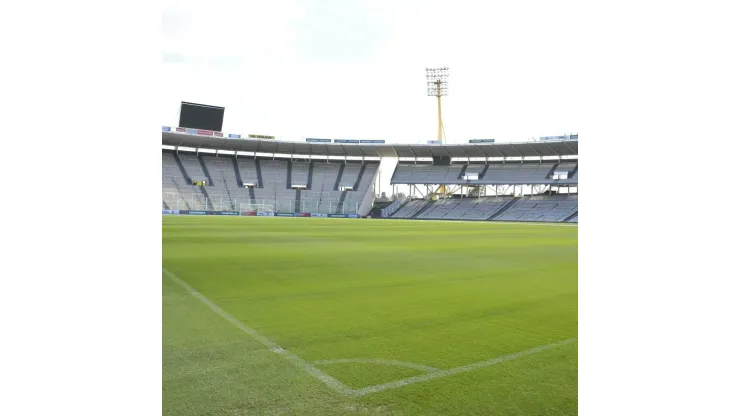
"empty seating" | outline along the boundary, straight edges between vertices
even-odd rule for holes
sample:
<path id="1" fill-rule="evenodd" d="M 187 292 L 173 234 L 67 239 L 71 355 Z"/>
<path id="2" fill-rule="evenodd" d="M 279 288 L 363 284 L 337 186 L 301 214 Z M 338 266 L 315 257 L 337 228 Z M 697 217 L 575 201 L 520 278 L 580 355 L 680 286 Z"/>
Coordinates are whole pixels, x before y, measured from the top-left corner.
<path id="1" fill-rule="evenodd" d="M 492 216 L 506 204 L 511 200 L 511 197 L 483 197 L 479 198 L 454 198 L 438 200 L 429 208 L 416 218 L 437 219 L 480 220 L 485 220 Z"/>
<path id="2" fill-rule="evenodd" d="M 397 167 L 392 179 L 392 183 L 405 184 L 429 184 L 452 183 L 460 180 L 459 177 L 464 165 L 446 165 L 414 164 L 410 165 L 400 164 Z"/>
<path id="3" fill-rule="evenodd" d="M 291 179 L 291 187 L 305 187 L 308 185 L 309 167 L 309 162 L 292 162 Z"/>
<path id="4" fill-rule="evenodd" d="M 508 183 L 514 184 L 519 183 L 528 183 L 546 180 L 549 173 L 555 165 L 554 163 L 528 164 L 511 163 L 499 165 L 495 164 L 490 164 L 485 177 L 485 181 Z"/>
<path id="5" fill-rule="evenodd" d="M 162 150 L 162 201 L 169 209 L 214 210 L 238 210 L 245 204 L 270 205 L 277 212 L 292 213 L 296 211 L 332 214 L 337 212 L 351 214 L 357 213 L 360 205 L 371 190 L 379 166 L 377 162 L 362 163 L 358 162 L 346 163 L 342 177 L 347 186 L 358 188 L 344 192 L 334 189 L 343 162 L 291 161 L 290 184 L 311 187 L 301 190 L 300 203 L 296 205 L 297 190 L 288 188 L 288 160 L 239 158 L 235 159 L 231 156 L 201 155 L 203 166 L 197 155 L 181 152 L 179 157 L 187 177 L 183 175 L 174 152 Z M 208 176 L 212 179 L 204 188 L 194 186 L 188 181 L 188 177 L 198 181 Z M 256 185 L 252 189 L 244 188 L 239 182 L 239 176 L 243 183 Z"/>
<path id="6" fill-rule="evenodd" d="M 547 177 L 556 164 L 552 162 L 542 163 L 503 163 L 461 165 L 455 164 L 446 166 L 426 164 L 398 164 L 391 180 L 391 184 L 464 184 L 489 183 L 512 184 L 525 184 L 529 183 L 538 184 L 546 183 L 553 178 Z M 466 175 L 479 174 L 479 180 L 468 181 L 460 177 L 464 167 Z M 485 174 L 481 179 L 480 177 L 485 169 Z"/>
<path id="7" fill-rule="evenodd" d="M 532 198 L 521 198 L 508 209 L 500 216 L 495 220 L 508 221 L 524 221 L 547 222 L 561 222 L 565 220 L 570 216 L 577 212 L 578 208 L 577 196 L 556 195 L 551 197 L 545 197 L 536 199 Z"/>
<path id="8" fill-rule="evenodd" d="M 427 200 L 419 199 L 417 200 L 412 200 L 407 203 L 403 206 L 395 213 L 390 218 L 410 218 L 423 208 L 429 201 Z"/>

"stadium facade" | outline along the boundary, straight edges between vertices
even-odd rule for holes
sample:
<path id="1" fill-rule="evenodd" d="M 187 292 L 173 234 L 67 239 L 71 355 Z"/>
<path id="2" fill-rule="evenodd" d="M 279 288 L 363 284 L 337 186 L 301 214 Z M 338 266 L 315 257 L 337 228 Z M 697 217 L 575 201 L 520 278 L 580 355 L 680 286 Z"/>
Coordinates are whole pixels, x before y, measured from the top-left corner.
<path id="1" fill-rule="evenodd" d="M 491 221 L 578 222 L 578 140 L 569 140 L 516 143 L 479 143 L 438 145 L 367 143 L 289 142 L 266 139 L 235 139 L 162 130 L 162 209 L 165 214 L 267 215 L 284 216 L 355 217 Z M 376 185 L 380 162 L 386 158 L 398 160 L 390 182 L 394 190 L 392 199 L 377 204 Z"/>

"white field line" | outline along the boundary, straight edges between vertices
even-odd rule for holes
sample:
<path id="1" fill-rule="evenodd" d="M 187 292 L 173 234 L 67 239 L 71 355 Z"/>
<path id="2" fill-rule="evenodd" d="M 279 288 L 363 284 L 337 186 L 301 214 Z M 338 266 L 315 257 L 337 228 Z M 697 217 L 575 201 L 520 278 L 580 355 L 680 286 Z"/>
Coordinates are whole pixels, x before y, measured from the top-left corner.
<path id="1" fill-rule="evenodd" d="M 406 386 L 412 384 L 472 371 L 491 366 L 507 361 L 515 360 L 521 357 L 534 354 L 576 342 L 577 338 L 573 338 L 551 344 L 544 345 L 530 349 L 484 361 L 474 363 L 459 367 L 434 372 L 382 384 L 370 386 L 355 390 L 353 390 L 353 395 L 358 396 L 381 392 L 387 390 Z"/>
<path id="2" fill-rule="evenodd" d="M 345 395 L 358 397 L 421 382 L 476 370 L 541 352 L 577 342 L 577 337 L 558 342 L 541 346 L 511 354 L 446 370 L 441 370 L 423 365 L 392 360 L 374 359 L 342 359 L 317 361 L 316 364 L 327 364 L 341 362 L 373 362 L 381 364 L 401 365 L 408 366 L 412 364 L 418 369 L 429 372 L 425 374 L 382 384 L 370 386 L 359 389 L 351 389 L 336 379 L 325 373 L 296 355 L 283 348 L 276 343 L 245 324 L 231 315 L 169 271 L 163 268 L 163 273 L 181 286 L 190 294 L 219 315 L 265 346 L 274 353 L 280 355 L 319 380 L 338 393 Z"/>
<path id="3" fill-rule="evenodd" d="M 345 363 L 367 363 L 383 365 L 388 365 L 405 367 L 415 369 L 424 372 L 435 372 L 442 371 L 438 368 L 415 363 L 395 360 L 383 359 L 361 358 L 345 358 L 343 359 L 334 359 L 314 361 L 313 364 L 321 365 Z"/>
<path id="4" fill-rule="evenodd" d="M 325 373 L 296 355 L 283 348 L 276 343 L 245 324 L 231 315 L 169 271 L 163 268 L 163 273 L 186 290 L 191 295 L 203 303 L 216 313 L 253 338 L 265 346 L 271 351 L 281 356 L 290 361 L 298 367 L 310 374 L 338 393 L 346 395 L 352 395 L 354 391 L 336 379 Z"/>

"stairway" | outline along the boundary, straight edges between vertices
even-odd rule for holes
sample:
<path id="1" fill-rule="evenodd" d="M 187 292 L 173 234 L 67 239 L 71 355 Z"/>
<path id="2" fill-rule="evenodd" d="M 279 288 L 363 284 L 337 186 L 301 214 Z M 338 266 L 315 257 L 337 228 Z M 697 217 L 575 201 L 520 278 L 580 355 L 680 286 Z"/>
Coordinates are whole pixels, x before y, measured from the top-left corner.
<path id="1" fill-rule="evenodd" d="M 237 180 L 237 184 L 239 187 L 243 187 L 243 183 L 238 165 L 237 159 L 235 156 L 233 159 L 232 157 L 233 166 L 235 171 L 235 175 Z"/>
<path id="2" fill-rule="evenodd" d="M 360 170 L 356 181 L 353 187 L 353 191 L 358 191 L 360 186 L 361 180 L 363 176 L 366 169 L 366 165 L 367 164 L 363 163 Z"/>
<path id="3" fill-rule="evenodd" d="M 170 208 L 166 202 L 167 201 L 162 200 L 163 205 L 165 210 L 170 210 Z"/>
<path id="4" fill-rule="evenodd" d="M 412 216 L 409 218 L 416 218 L 421 214 L 432 206 L 437 201 L 431 200 L 426 204 L 418 211 Z"/>
<path id="5" fill-rule="evenodd" d="M 504 213 L 518 201 L 521 199 L 519 198 L 512 198 L 509 202 L 505 204 L 502 208 L 496 211 L 493 215 L 486 219 L 489 220 L 493 220 L 499 217 Z"/>
<path id="6" fill-rule="evenodd" d="M 562 221 L 560 222 L 567 222 L 579 214 L 578 213 L 576 210 L 576 212 L 569 216 L 565 219 Z"/>
<path id="7" fill-rule="evenodd" d="M 336 214 L 341 214 L 346 196 L 346 195 L 348 191 L 342 191 L 342 193 L 341 195 L 335 211 Z"/>
<path id="8" fill-rule="evenodd" d="M 179 169 L 185 182 L 189 185 L 192 185 L 192 181 L 188 174 L 187 173 L 181 160 L 178 153 L 174 153 L 174 158 Z"/>
<path id="9" fill-rule="evenodd" d="M 314 164 L 313 162 L 309 162 L 308 177 L 306 187 L 307 190 L 310 190 L 312 185 L 312 181 L 313 169 Z"/>
<path id="10" fill-rule="evenodd" d="M 230 205 L 232 211 L 235 211 L 236 209 L 233 198 L 231 196 L 230 191 L 228 187 L 228 182 L 225 176 L 224 177 L 222 172 L 222 178 L 227 195 L 229 199 L 229 207 Z"/>
<path id="11" fill-rule="evenodd" d="M 341 163 L 338 175 L 336 181 L 335 180 L 334 190 L 337 191 L 339 190 L 340 182 L 342 176 L 345 168 L 345 163 Z"/>
<path id="12" fill-rule="evenodd" d="M 258 181 L 257 186 L 259 188 L 263 188 L 263 181 L 261 172 L 260 161 L 259 159 L 255 159 L 255 163 L 257 178 Z"/>
<path id="13" fill-rule="evenodd" d="M 486 164 L 483 169 L 480 173 L 478 179 L 479 180 L 485 179 L 484 178 L 489 168 L 489 166 L 490 165 Z"/>
<path id="14" fill-rule="evenodd" d="M 462 180 L 465 174 L 466 170 L 468 166 L 467 164 L 465 165 L 463 165 L 463 167 L 460 172 L 457 179 L 460 180 Z"/>
<path id="15" fill-rule="evenodd" d="M 202 155 L 198 155 L 198 159 L 202 169 L 206 177 L 208 182 L 207 183 L 208 186 L 212 186 L 214 182 L 213 181 L 207 168 Z"/>
<path id="16" fill-rule="evenodd" d="M 287 173 L 286 188 L 289 189 L 293 189 L 291 188 L 292 170 L 292 161 L 290 160 L 288 160 L 287 165 Z"/>
<path id="17" fill-rule="evenodd" d="M 296 194 L 294 210 L 295 213 L 300 213 L 301 211 L 301 189 L 296 189 Z"/>

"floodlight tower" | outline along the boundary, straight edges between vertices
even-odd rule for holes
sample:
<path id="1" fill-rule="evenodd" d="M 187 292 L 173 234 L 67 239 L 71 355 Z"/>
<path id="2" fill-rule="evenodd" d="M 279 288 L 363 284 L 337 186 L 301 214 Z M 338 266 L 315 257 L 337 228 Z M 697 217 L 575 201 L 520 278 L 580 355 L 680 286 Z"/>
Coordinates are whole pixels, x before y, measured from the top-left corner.
<path id="1" fill-rule="evenodd" d="M 447 80 L 449 67 L 443 67 L 441 68 L 426 68 L 427 88 L 428 96 L 433 96 L 437 97 L 438 105 L 438 139 L 441 143 L 445 142 L 444 132 L 441 111 L 441 96 L 448 96 L 448 84 Z"/>

